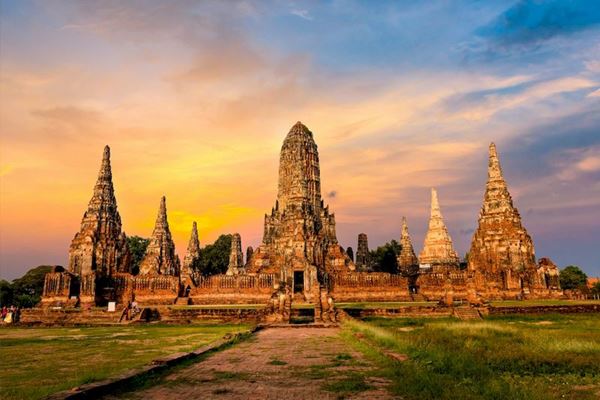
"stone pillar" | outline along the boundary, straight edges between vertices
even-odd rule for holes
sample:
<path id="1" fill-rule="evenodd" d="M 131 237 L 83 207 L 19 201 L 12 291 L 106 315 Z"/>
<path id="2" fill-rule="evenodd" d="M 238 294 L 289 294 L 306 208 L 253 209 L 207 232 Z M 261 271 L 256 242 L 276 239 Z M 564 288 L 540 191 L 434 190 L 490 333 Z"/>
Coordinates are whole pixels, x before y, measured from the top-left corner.
<path id="1" fill-rule="evenodd" d="M 367 272 L 372 271 L 372 262 L 371 257 L 369 252 L 368 241 L 368 236 L 364 233 L 358 234 L 358 241 L 356 255 L 356 261 L 355 263 L 357 272 Z"/>
<path id="2" fill-rule="evenodd" d="M 239 233 L 232 234 L 231 249 L 228 268 L 226 275 L 236 275 L 245 273 L 245 270 L 243 262 L 243 256 L 241 244 L 241 237 Z"/>

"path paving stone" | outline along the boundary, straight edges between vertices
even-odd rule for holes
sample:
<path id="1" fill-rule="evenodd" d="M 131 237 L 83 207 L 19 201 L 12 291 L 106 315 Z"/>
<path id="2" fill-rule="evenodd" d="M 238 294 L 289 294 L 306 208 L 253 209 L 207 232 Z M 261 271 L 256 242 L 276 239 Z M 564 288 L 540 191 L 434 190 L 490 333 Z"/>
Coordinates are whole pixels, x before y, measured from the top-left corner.
<path id="1" fill-rule="evenodd" d="M 207 359 L 171 373 L 154 386 L 137 391 L 104 397 L 106 400 L 119 398 L 140 399 L 300 399 L 393 399 L 386 389 L 389 382 L 377 374 L 377 367 L 341 339 L 337 328 L 278 328 L 259 331 L 253 338 L 212 355 Z M 346 388 L 350 387 L 355 390 L 334 391 L 336 387 Z"/>

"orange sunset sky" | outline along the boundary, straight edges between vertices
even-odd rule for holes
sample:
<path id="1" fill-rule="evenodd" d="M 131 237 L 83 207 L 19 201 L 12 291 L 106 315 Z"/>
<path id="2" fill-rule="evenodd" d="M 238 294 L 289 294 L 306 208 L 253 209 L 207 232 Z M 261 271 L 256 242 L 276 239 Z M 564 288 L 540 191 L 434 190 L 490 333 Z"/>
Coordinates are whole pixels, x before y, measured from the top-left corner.
<path id="1" fill-rule="evenodd" d="M 535 243 L 537 256 L 548 256 L 560 266 L 578 264 L 590 275 L 600 275 L 600 12 L 582 2 L 568 2 L 570 20 L 545 27 L 546 4 L 505 1 L 475 2 L 188 2 L 120 1 L 84 2 L 0 1 L 0 279 L 14 279 L 38 264 L 65 264 L 69 245 L 92 193 L 105 144 L 111 145 L 114 186 L 125 233 L 150 237 L 161 195 L 167 196 L 168 217 L 179 255 L 183 258 L 192 223 L 197 220 L 201 244 L 212 243 L 220 233 L 240 232 L 244 247 L 261 243 L 263 216 L 275 203 L 280 144 L 291 126 L 299 119 L 313 131 L 320 153 L 323 197 L 336 215 L 340 244 L 355 247 L 358 233 L 367 232 L 371 249 L 400 235 L 401 216 L 407 217 L 416 251 L 420 251 L 428 220 L 430 187 L 437 187 L 447 227 L 461 257 L 468 249 L 483 197 L 489 143 L 495 140 L 511 194 Z"/>

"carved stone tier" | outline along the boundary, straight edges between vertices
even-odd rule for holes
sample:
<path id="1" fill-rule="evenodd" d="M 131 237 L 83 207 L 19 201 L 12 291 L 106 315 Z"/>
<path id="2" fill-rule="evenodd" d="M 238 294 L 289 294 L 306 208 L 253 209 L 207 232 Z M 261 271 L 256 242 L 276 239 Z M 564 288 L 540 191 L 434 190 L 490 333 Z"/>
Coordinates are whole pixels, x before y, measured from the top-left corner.
<path id="1" fill-rule="evenodd" d="M 71 243 L 69 253 L 69 265 L 68 270 L 75 275 L 84 275 L 94 272 L 104 276 L 110 276 L 117 272 L 128 272 L 130 267 L 130 255 L 125 234 L 122 230 L 121 219 L 117 209 L 117 205 L 113 186 L 110 159 L 110 149 L 107 145 L 104 149 L 102 162 L 91 200 L 81 222 L 80 230 L 75 236 Z"/>
<path id="2" fill-rule="evenodd" d="M 368 242 L 368 236 L 364 233 L 358 234 L 358 241 L 357 246 L 356 257 L 355 261 L 356 271 L 361 272 L 371 272 L 373 265 L 371 256 L 369 251 Z"/>
<path id="3" fill-rule="evenodd" d="M 282 280 L 290 283 L 295 280 L 293 287 L 310 297 L 309 292 L 320 285 L 316 278 L 335 271 L 346 271 L 355 269 L 353 263 L 338 244 L 335 227 L 335 217 L 324 204 L 321 195 L 319 157 L 313 134 L 300 121 L 291 128 L 282 145 L 280 156 L 278 196 L 270 215 L 265 215 L 264 232 L 262 244 L 253 252 L 252 259 L 247 262 L 251 273 L 270 273 L 279 274 Z M 298 280 L 304 280 L 302 286 Z M 318 290 L 312 294 L 318 295 Z"/>
<path id="4" fill-rule="evenodd" d="M 192 225 L 192 229 L 190 239 L 188 243 L 187 251 L 185 256 L 183 262 L 181 270 L 181 277 L 182 283 L 187 284 L 194 284 L 193 280 L 194 272 L 192 267 L 195 262 L 199 259 L 200 255 L 200 245 L 197 228 L 197 223 L 194 221 Z"/>
<path id="5" fill-rule="evenodd" d="M 444 223 L 438 200 L 437 192 L 433 187 L 431 190 L 431 211 L 428 230 L 424 241 L 424 245 L 419 257 L 420 264 L 428 264 L 433 267 L 438 266 L 458 266 L 459 262 L 459 258 L 453 247 L 453 244 L 447 229 Z"/>
<path id="6" fill-rule="evenodd" d="M 228 268 L 226 275 L 236 275 L 245 273 L 245 270 L 243 260 L 243 256 L 241 242 L 241 237 L 239 233 L 234 233 L 232 236 L 231 245 L 231 249 Z"/>
<path id="7" fill-rule="evenodd" d="M 402 231 L 400 240 L 401 250 L 397 260 L 399 269 L 402 274 L 407 275 L 412 275 L 418 271 L 418 266 L 419 262 L 415 253 L 410 237 L 406 219 L 407 218 L 403 217 L 402 222 Z"/>
<path id="8" fill-rule="evenodd" d="M 158 214 L 150 242 L 146 250 L 145 256 L 140 264 L 140 275 L 151 275 L 155 274 L 179 276 L 180 269 L 179 260 L 175 252 L 175 246 L 172 238 L 167 219 L 166 198 L 162 196 Z"/>
<path id="9" fill-rule="evenodd" d="M 479 216 L 478 227 L 474 234 L 469 252 L 468 263 L 469 270 L 482 275 L 478 289 L 489 291 L 493 297 L 496 291 L 508 291 L 528 293 L 532 288 L 539 287 L 541 283 L 536 275 L 537 269 L 534 246 L 531 238 L 522 224 L 519 212 L 513 205 L 512 199 L 503 176 L 495 145 L 491 143 L 489 147 L 488 178 L 482 207 Z"/>

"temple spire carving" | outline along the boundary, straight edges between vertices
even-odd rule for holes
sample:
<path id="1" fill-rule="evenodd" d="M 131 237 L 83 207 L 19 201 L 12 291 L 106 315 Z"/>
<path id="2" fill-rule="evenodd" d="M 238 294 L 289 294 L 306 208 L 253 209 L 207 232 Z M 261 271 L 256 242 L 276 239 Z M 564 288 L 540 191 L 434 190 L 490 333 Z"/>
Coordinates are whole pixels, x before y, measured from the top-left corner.
<path id="1" fill-rule="evenodd" d="M 438 199 L 437 191 L 433 187 L 431 190 L 431 204 L 430 217 L 428 229 L 424 242 L 423 248 L 419 256 L 419 262 L 423 264 L 451 266 L 457 266 L 459 262 L 459 258 L 453 247 L 452 241 L 443 219 Z"/>
<path id="2" fill-rule="evenodd" d="M 491 143 L 489 147 L 488 166 L 488 177 L 482 207 L 479 214 L 478 227 L 474 234 L 469 253 L 469 269 L 487 275 L 488 285 L 495 286 L 499 289 L 511 289 L 511 286 L 519 289 L 526 282 L 533 282 L 536 270 L 535 253 L 533 243 L 531 238 L 522 224 L 520 214 L 514 206 L 503 175 L 495 144 Z"/>
<path id="3" fill-rule="evenodd" d="M 398 265 L 400 272 L 409 274 L 414 272 L 419 263 L 416 255 L 411 241 L 407 223 L 405 216 L 402 219 L 402 229 L 400 241 L 401 249 L 400 253 L 398 257 Z"/>
<path id="4" fill-rule="evenodd" d="M 354 270 L 354 265 L 339 245 L 336 236 L 335 216 L 324 203 L 321 194 L 320 170 L 318 149 L 311 131 L 300 122 L 293 125 L 283 141 L 280 153 L 278 188 L 278 194 L 270 213 L 265 215 L 262 245 L 256 248 L 248 265 L 248 273 L 271 273 L 280 274 L 282 281 L 288 281 L 293 278 L 294 272 L 301 272 L 312 277 L 308 282 L 314 282 L 312 286 L 304 285 L 304 294 L 316 288 L 316 277 L 337 271 Z"/>
<path id="5" fill-rule="evenodd" d="M 146 250 L 145 256 L 140 264 L 140 274 L 145 275 L 153 275 L 157 274 L 170 275 L 179 275 L 179 260 L 175 252 L 175 247 L 169 227 L 167 217 L 166 199 L 164 195 L 161 200 L 155 225 L 150 242 Z"/>
<path id="6" fill-rule="evenodd" d="M 239 233 L 233 233 L 231 240 L 231 248 L 228 267 L 226 275 L 237 275 L 245 272 L 241 242 L 241 237 Z"/>
<path id="7" fill-rule="evenodd" d="M 355 261 L 356 271 L 363 272 L 372 272 L 372 261 L 368 245 L 368 236 L 364 233 L 360 233 L 358 236 L 357 248 Z"/>
<path id="8" fill-rule="evenodd" d="M 194 221 L 192 225 L 192 229 L 190 238 L 188 244 L 187 250 L 182 265 L 181 273 L 182 279 L 188 278 L 193 276 L 193 271 L 192 267 L 194 263 L 199 259 L 200 255 L 200 244 L 198 236 L 197 223 Z"/>
<path id="9" fill-rule="evenodd" d="M 71 244 L 69 252 L 69 270 L 74 274 L 83 275 L 95 272 L 102 275 L 111 275 L 117 272 L 129 272 L 129 263 L 130 259 L 126 236 L 122 231 L 121 219 L 117 209 L 117 204 L 113 186 L 109 146 L 105 146 L 100 169 L 94 188 L 92 197 L 82 219 L 80 230 L 75 236 Z"/>

